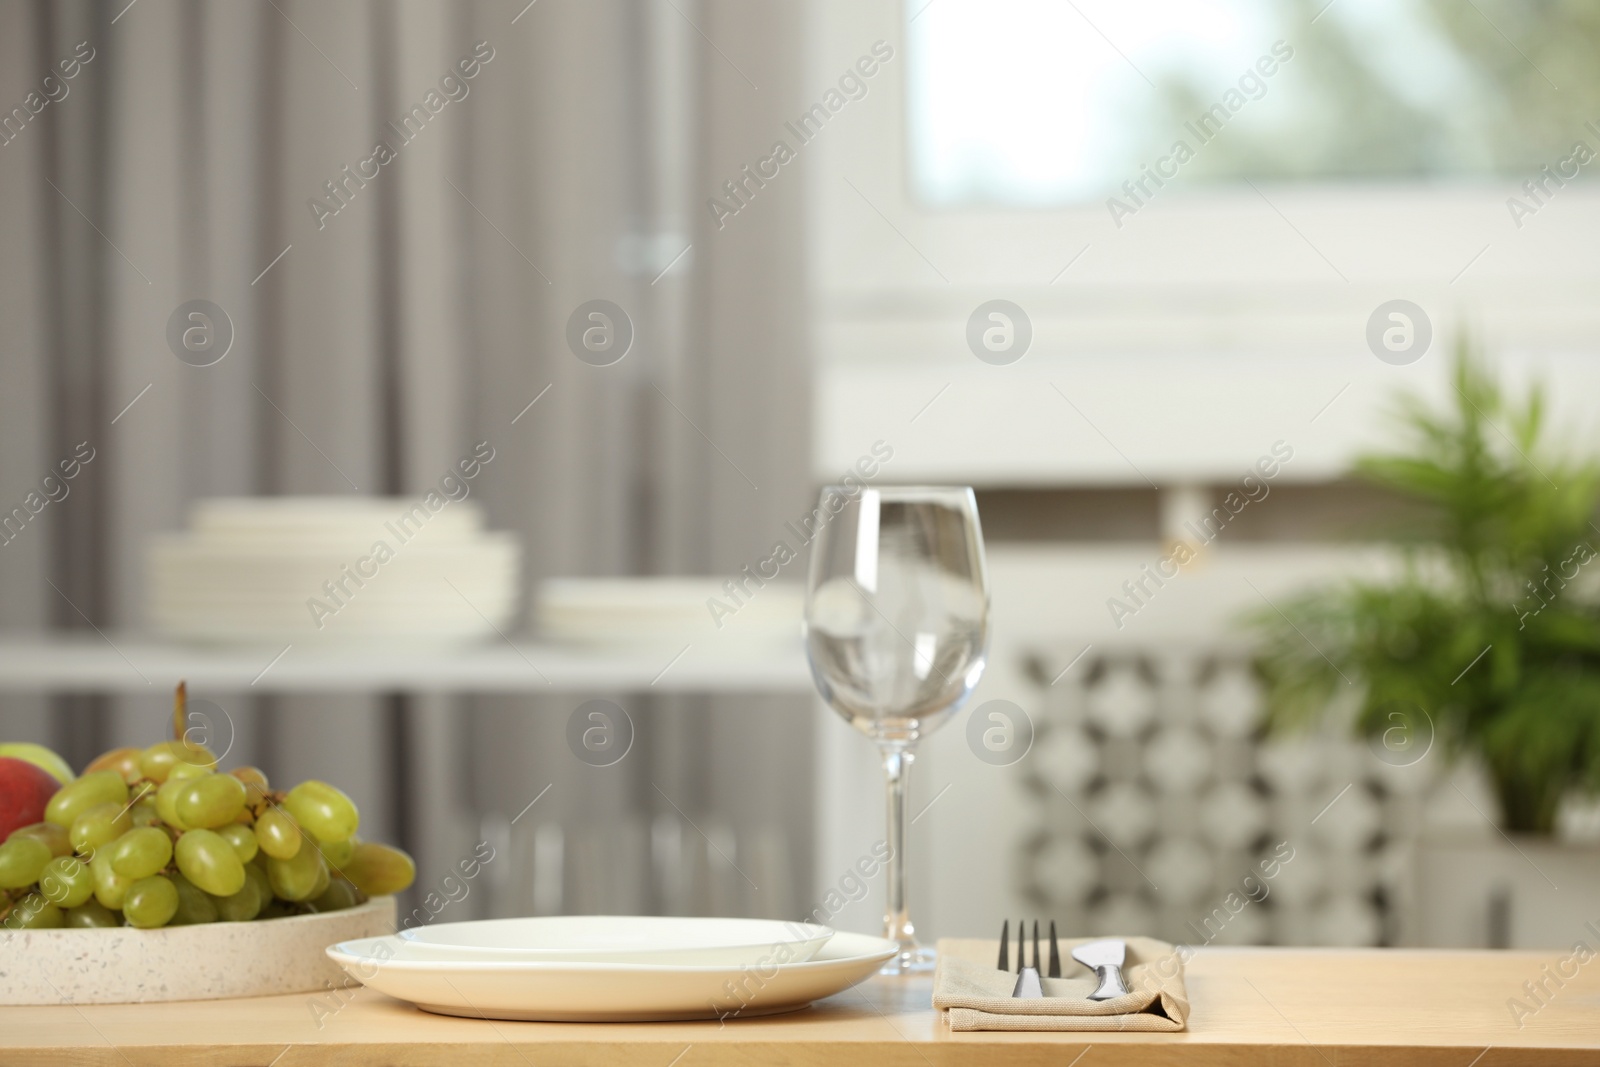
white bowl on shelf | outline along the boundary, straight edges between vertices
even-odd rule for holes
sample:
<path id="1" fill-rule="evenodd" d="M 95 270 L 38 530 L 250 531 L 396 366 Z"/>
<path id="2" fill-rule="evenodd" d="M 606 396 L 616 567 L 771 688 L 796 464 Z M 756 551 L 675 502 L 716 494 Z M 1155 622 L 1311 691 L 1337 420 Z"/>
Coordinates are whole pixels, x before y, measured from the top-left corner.
<path id="1" fill-rule="evenodd" d="M 433 512 L 414 499 L 333 497 L 207 499 L 196 503 L 187 529 L 154 537 L 147 550 L 148 617 L 161 635 L 185 641 L 251 643 L 414 641 L 446 645 L 496 636 L 515 618 L 520 593 L 521 549 L 515 534 L 485 530 L 482 510 L 472 501 L 446 502 Z"/>
<path id="2" fill-rule="evenodd" d="M 675 651 L 688 642 L 710 650 L 741 651 L 799 647 L 804 595 L 803 585 L 791 580 L 771 580 L 758 587 L 751 580 L 729 592 L 727 577 L 630 577 L 626 578 L 556 578 L 540 582 L 533 609 L 534 623 L 541 637 L 557 643 L 590 648 L 660 648 Z"/>
<path id="3" fill-rule="evenodd" d="M 555 916 L 447 923 L 404 930 L 399 935 L 406 959 L 442 959 L 510 962 L 632 964 L 687 966 L 750 966 L 776 954 L 793 963 L 808 960 L 835 934 L 831 928 L 814 924 L 761 919 L 630 916 Z"/>

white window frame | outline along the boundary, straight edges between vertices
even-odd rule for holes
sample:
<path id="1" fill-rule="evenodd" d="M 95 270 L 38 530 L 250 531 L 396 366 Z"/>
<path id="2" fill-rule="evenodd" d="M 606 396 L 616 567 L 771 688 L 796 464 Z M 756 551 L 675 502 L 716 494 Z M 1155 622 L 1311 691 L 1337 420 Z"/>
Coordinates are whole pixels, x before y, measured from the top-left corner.
<path id="1" fill-rule="evenodd" d="M 887 468 L 893 477 L 959 479 L 987 485 L 1169 484 L 1229 481 L 1277 439 L 1296 443 L 1300 463 L 1285 467 L 1292 481 L 1319 481 L 1339 475 L 1355 453 L 1375 445 L 1384 404 L 1402 382 L 1443 397 L 1452 339 L 1466 326 L 1516 378 L 1534 374 L 1560 384 L 1560 400 L 1600 389 L 1600 345 L 1599 194 L 1574 183 L 1518 229 L 1505 205 L 1519 183 L 1504 178 L 1452 184 L 1270 184 L 1206 192 L 1169 188 L 1117 229 L 1103 203 L 1060 209 L 933 209 L 912 202 L 906 168 L 907 49 L 902 0 L 813 0 L 812 78 L 818 98 L 879 39 L 895 47 L 894 57 L 804 150 L 813 219 L 811 251 L 817 364 L 816 468 L 820 476 L 844 468 L 877 437 L 904 444 Z M 1010 299 L 1029 313 L 1035 338 L 1025 359 L 1006 368 L 980 364 L 964 345 L 966 318 L 979 303 Z M 1364 343 L 1366 322 L 1379 303 L 1411 299 L 1431 314 L 1435 338 L 1428 354 L 1411 366 L 1380 363 Z"/>

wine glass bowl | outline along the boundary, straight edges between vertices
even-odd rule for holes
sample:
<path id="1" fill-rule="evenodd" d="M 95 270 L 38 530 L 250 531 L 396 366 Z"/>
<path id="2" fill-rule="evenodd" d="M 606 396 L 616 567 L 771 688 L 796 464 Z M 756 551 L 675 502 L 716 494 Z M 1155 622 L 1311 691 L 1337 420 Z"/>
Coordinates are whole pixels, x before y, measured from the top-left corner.
<path id="1" fill-rule="evenodd" d="M 830 485 L 821 492 L 821 508 L 833 516 L 813 541 L 805 611 L 805 641 L 813 678 L 823 699 L 843 718 L 879 746 L 888 779 L 888 843 L 893 853 L 888 872 L 887 936 L 901 941 L 902 951 L 884 972 L 902 973 L 931 967 L 931 956 L 917 945 L 904 901 L 903 856 L 907 773 L 917 741 L 952 718 L 976 685 L 984 669 L 988 631 L 989 599 L 982 539 L 975 499 L 970 487 L 922 487 L 848 488 Z"/>

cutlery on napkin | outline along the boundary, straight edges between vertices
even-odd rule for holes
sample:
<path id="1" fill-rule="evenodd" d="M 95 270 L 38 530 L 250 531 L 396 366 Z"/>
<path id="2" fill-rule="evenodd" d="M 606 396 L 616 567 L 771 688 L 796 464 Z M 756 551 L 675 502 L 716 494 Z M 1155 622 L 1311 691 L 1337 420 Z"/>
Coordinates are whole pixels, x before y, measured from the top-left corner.
<path id="1" fill-rule="evenodd" d="M 1122 971 L 1130 992 L 1112 999 L 1092 1000 L 1088 997 L 1101 985 L 1095 972 L 1074 959 L 1062 959 L 1062 977 L 1043 976 L 1040 996 L 1012 997 L 1016 975 L 996 968 L 997 942 L 983 939 L 944 939 L 939 942 L 932 1001 L 952 1031 L 1179 1031 L 1185 1028 L 1189 1010 L 1182 957 L 1172 944 L 1150 938 L 1126 936 Z M 1062 939 L 1068 952 L 1080 945 L 1100 938 Z"/>

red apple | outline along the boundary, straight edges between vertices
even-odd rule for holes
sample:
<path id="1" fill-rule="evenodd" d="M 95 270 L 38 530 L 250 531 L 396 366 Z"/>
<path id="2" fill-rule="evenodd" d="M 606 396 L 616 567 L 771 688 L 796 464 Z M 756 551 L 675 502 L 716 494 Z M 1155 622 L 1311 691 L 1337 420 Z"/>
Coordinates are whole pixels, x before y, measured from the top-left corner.
<path id="1" fill-rule="evenodd" d="M 4 840 L 14 829 L 43 821 L 45 808 L 49 800 L 60 787 L 60 783 L 50 774 L 32 762 L 10 757 L 0 757 L 0 841 Z"/>

